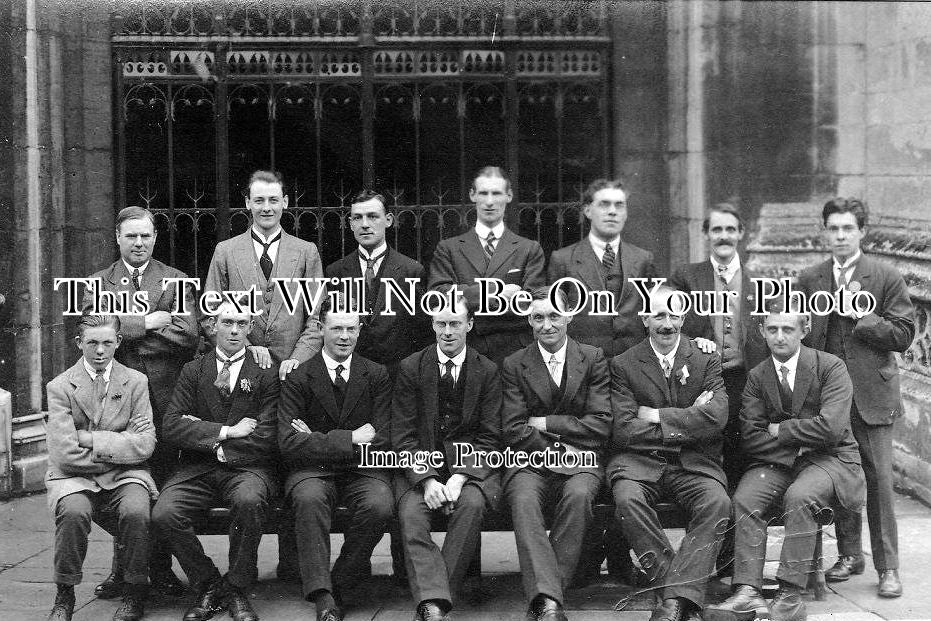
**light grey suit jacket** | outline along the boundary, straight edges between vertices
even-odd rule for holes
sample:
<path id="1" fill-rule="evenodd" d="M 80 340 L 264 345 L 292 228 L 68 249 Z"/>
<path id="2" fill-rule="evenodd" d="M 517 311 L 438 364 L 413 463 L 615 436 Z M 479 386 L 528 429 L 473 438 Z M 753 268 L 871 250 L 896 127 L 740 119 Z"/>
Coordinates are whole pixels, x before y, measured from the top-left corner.
<path id="1" fill-rule="evenodd" d="M 296 359 L 304 363 L 321 349 L 321 331 L 315 314 L 307 315 L 301 302 L 297 304 L 294 314 L 288 313 L 278 288 L 264 278 L 250 233 L 247 232 L 219 243 L 216 247 L 209 269 L 204 289 L 208 291 L 244 291 L 255 285 L 259 292 L 259 307 L 263 312 L 254 318 L 255 325 L 249 336 L 250 344 L 267 347 L 277 362 L 287 359 Z M 323 271 L 316 245 L 283 232 L 270 280 L 277 278 L 323 278 Z M 311 294 L 317 289 L 310 287 Z M 292 291 L 297 287 L 292 286 L 288 289 Z"/>

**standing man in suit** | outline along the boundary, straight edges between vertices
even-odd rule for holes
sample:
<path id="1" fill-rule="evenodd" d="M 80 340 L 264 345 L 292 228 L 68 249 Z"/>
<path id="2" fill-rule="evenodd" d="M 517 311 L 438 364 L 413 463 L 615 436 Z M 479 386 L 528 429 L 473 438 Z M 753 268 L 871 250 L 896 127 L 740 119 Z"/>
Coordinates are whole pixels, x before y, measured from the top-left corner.
<path id="1" fill-rule="evenodd" d="M 628 214 L 626 189 L 620 180 L 597 179 L 588 186 L 583 197 L 583 213 L 591 226 L 588 236 L 575 244 L 555 251 L 551 254 L 547 278 L 550 284 L 563 277 L 571 277 L 581 282 L 588 291 L 611 291 L 615 301 L 614 314 L 610 316 L 591 316 L 589 306 L 573 318 L 569 328 L 569 336 L 579 342 L 600 347 L 609 360 L 642 340 L 646 334 L 637 314 L 640 308 L 640 298 L 628 278 L 652 278 L 656 276 L 652 253 L 620 240 Z M 571 307 L 576 305 L 575 288 L 566 287 Z"/>
<path id="2" fill-rule="evenodd" d="M 121 209 L 116 218 L 116 236 L 121 258 L 110 266 L 90 276 L 96 283 L 98 291 L 116 293 L 146 291 L 151 312 L 143 316 L 121 314 L 121 344 L 114 355 L 117 361 L 145 375 L 148 380 L 149 393 L 156 433 L 161 433 L 163 416 L 182 366 L 192 358 L 199 342 L 194 300 L 190 288 L 183 289 L 189 315 L 171 314 L 176 310 L 175 287 L 162 288 L 162 280 L 166 278 L 187 278 L 186 274 L 151 258 L 156 240 L 154 215 L 149 211 L 135 205 Z M 152 588 L 174 596 L 184 595 L 184 587 L 171 569 L 171 555 L 164 543 L 153 539 L 153 548 L 150 557 L 150 575 Z M 162 485 L 177 465 L 177 451 L 159 443 L 148 461 L 155 484 Z M 103 600 L 119 596 L 124 587 L 123 572 L 119 565 L 120 552 L 114 540 L 114 556 L 110 575 L 95 588 L 95 595 Z M 93 306 L 94 296 L 90 290 L 86 290 L 83 302 L 85 313 Z"/>
<path id="3" fill-rule="evenodd" d="M 480 288 L 476 278 L 498 278 L 505 283 L 501 296 L 508 300 L 521 289 L 528 290 L 545 285 L 544 254 L 538 242 L 521 237 L 506 228 L 504 222 L 505 210 L 513 197 L 509 180 L 500 167 L 488 166 L 479 170 L 473 182 L 469 195 L 476 208 L 476 223 L 474 229 L 455 237 L 441 241 L 437 246 L 430 266 L 429 289 L 446 290 L 455 285 L 461 285 L 467 302 L 473 309 L 480 309 Z M 508 312 L 499 316 L 477 316 L 469 336 L 469 345 L 499 365 L 505 357 L 529 344 L 532 339 L 524 319 L 513 313 Z M 499 308 L 495 300 L 489 300 L 489 310 Z"/>
<path id="4" fill-rule="evenodd" d="M 865 492 L 859 453 L 849 423 L 852 387 L 845 365 L 835 356 L 800 345 L 808 330 L 808 316 L 771 308 L 759 328 L 773 355 L 749 372 L 741 416 L 743 447 L 751 466 L 741 480 L 733 500 L 736 530 L 734 594 L 723 603 L 705 608 L 705 621 L 731 621 L 770 617 L 776 621 L 803 621 L 807 617 L 801 593 L 808 585 L 819 527 L 818 514 L 839 505 L 858 512 Z M 766 549 L 768 516 L 774 511 L 783 511 L 786 531 L 777 576 L 780 586 L 770 609 L 761 594 Z"/>
<path id="5" fill-rule="evenodd" d="M 853 434 L 859 446 L 867 487 L 866 504 L 874 566 L 880 577 L 878 595 L 882 597 L 899 597 L 903 591 L 898 572 L 898 543 L 892 479 L 892 449 L 893 423 L 902 412 L 898 367 L 894 352 L 905 352 L 915 336 L 915 312 L 904 279 L 894 268 L 863 254 L 860 245 L 866 231 L 868 214 L 866 205 L 857 199 L 836 198 L 827 202 L 821 212 L 825 239 L 833 258 L 800 273 L 798 286 L 808 295 L 819 290 L 833 292 L 840 288 L 871 293 L 877 303 L 874 312 L 866 314 L 854 309 L 843 315 L 815 316 L 805 344 L 835 355 L 845 362 L 853 383 L 853 400 L 850 417 Z M 838 511 L 836 525 L 840 559 L 826 574 L 827 581 L 842 581 L 865 570 L 860 537 L 862 520 L 858 513 Z"/>
<path id="6" fill-rule="evenodd" d="M 455 443 L 467 444 L 476 451 L 501 451 L 501 387 L 497 365 L 466 345 L 467 335 L 473 324 L 472 312 L 461 298 L 457 298 L 455 308 L 442 308 L 432 317 L 436 343 L 402 360 L 396 380 L 391 417 L 391 446 L 395 452 L 440 451 L 446 456 L 443 468 L 405 469 L 395 482 L 399 519 L 410 588 L 417 605 L 415 620 L 420 621 L 441 621 L 452 608 L 452 591 L 462 583 L 480 537 L 485 510 L 496 506 L 500 490 L 500 474 L 471 458 L 457 465 Z M 431 512 L 441 511 L 450 516 L 442 552 L 431 537 Z"/>
<path id="7" fill-rule="evenodd" d="M 727 418 L 727 398 L 722 381 L 720 356 L 705 353 L 680 334 L 683 317 L 670 312 L 671 288 L 661 287 L 651 296 L 652 312 L 642 318 L 650 336 L 611 361 L 611 399 L 614 412 L 614 431 L 609 447 L 607 473 L 613 492 L 617 520 L 661 599 L 650 621 L 684 621 L 703 607 L 708 576 L 713 574 L 715 559 L 731 510 L 721 463 L 722 434 Z M 690 514 L 685 539 L 675 554 L 655 511 L 656 501 L 668 494 Z"/>
<path id="8" fill-rule="evenodd" d="M 385 196 L 370 190 L 363 190 L 354 198 L 350 208 L 350 227 L 359 245 L 358 249 L 326 267 L 325 272 L 327 278 L 353 279 L 362 278 L 365 282 L 367 314 L 362 316 L 362 323 L 355 351 L 370 360 L 386 366 L 390 375 L 394 376 L 399 362 L 417 349 L 423 338 L 418 328 L 427 328 L 418 318 L 405 312 L 397 303 L 393 304 L 395 316 L 383 315 L 386 305 L 386 288 L 382 278 L 392 278 L 402 290 L 407 291 L 406 278 L 424 279 L 424 270 L 422 265 L 388 246 L 385 240 L 386 229 L 393 225 L 394 215 L 387 211 Z"/>
<path id="9" fill-rule="evenodd" d="M 263 312 L 255 317 L 246 344 L 255 361 L 264 369 L 277 364 L 281 381 L 293 369 L 320 350 L 320 332 L 316 317 L 305 313 L 303 304 L 298 303 L 294 313 L 288 313 L 278 288 L 271 282 L 275 278 L 322 278 L 323 272 L 316 245 L 283 232 L 280 223 L 282 212 L 289 205 L 282 176 L 275 172 L 258 170 L 249 179 L 249 196 L 244 201 L 252 216 L 252 225 L 247 232 L 217 244 L 209 269 L 204 289 L 210 291 L 243 291 L 255 286 L 259 292 L 258 307 Z"/>
<path id="10" fill-rule="evenodd" d="M 360 329 L 360 314 L 337 308 L 329 309 L 326 304 L 320 312 L 323 330 L 323 350 L 285 380 L 278 412 L 278 438 L 282 458 L 289 472 L 285 484 L 285 491 L 295 516 L 298 555 L 303 596 L 316 604 L 317 621 L 342 621 L 344 614 L 342 594 L 367 575 L 371 554 L 382 537 L 393 514 L 393 499 L 388 471 L 359 468 L 361 445 L 368 444 L 374 450 L 386 450 L 391 389 L 391 382 L 385 367 L 354 353 Z M 330 526 L 334 508 L 343 503 L 349 507 L 351 516 L 339 558 L 330 572 Z"/>
<path id="11" fill-rule="evenodd" d="M 515 451 L 541 452 L 546 450 L 576 452 L 582 449 L 599 453 L 611 432 L 611 411 L 607 362 L 599 348 L 578 343 L 566 335 L 571 318 L 561 313 L 550 300 L 549 287 L 533 290 L 529 319 L 536 341 L 506 358 L 501 369 L 504 394 L 502 421 L 505 442 Z M 603 469 L 595 468 L 511 468 L 506 471 L 503 482 L 511 512 L 526 599 L 529 603 L 528 617 L 540 621 L 565 621 L 564 594 L 579 560 L 584 534 L 592 519 L 592 503 L 602 482 Z M 556 504 L 549 538 L 544 520 L 544 505 Z M 566 297 L 556 291 L 557 300 L 565 309 Z"/>
<path id="12" fill-rule="evenodd" d="M 163 424 L 163 442 L 181 449 L 180 466 L 167 482 L 153 510 L 152 521 L 160 536 L 167 540 L 198 595 L 184 617 L 184 621 L 203 621 L 226 609 L 234 621 L 258 621 L 245 592 L 257 578 L 257 553 L 269 504 L 276 494 L 276 414 L 280 383 L 274 370 L 262 369 L 246 351 L 248 334 L 254 329 L 251 318 L 228 301 L 220 304 L 215 315 L 216 349 L 184 365 Z M 212 560 L 206 555 L 193 527 L 193 520 L 218 501 L 231 509 L 229 571 L 222 577 Z"/>
<path id="13" fill-rule="evenodd" d="M 114 614 L 113 621 L 137 621 L 143 617 L 149 579 L 149 551 L 150 499 L 157 496 L 156 486 L 145 464 L 153 450 L 156 440 L 146 376 L 114 360 L 114 354 L 122 342 L 120 320 L 114 315 L 84 315 L 80 321 L 75 341 L 83 356 L 78 362 L 47 384 L 48 410 L 47 440 L 49 461 L 46 479 L 48 507 L 55 520 L 54 573 L 58 593 L 48 621 L 71 621 L 75 602 L 74 585 L 80 584 L 92 519 L 117 538 L 124 581 L 123 603 Z"/>

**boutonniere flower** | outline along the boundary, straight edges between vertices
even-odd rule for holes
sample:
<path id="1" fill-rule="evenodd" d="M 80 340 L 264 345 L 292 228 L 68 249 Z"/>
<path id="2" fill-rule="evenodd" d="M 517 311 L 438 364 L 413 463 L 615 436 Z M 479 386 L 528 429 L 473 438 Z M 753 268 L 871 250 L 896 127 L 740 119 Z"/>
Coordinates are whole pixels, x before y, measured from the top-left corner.
<path id="1" fill-rule="evenodd" d="M 683 365 L 677 374 L 677 378 L 681 385 L 685 385 L 689 376 L 687 365 Z"/>
<path id="2" fill-rule="evenodd" d="M 248 378 L 240 379 L 240 388 L 241 392 L 246 393 L 252 393 L 252 386 L 251 382 Z"/>
<path id="3" fill-rule="evenodd" d="M 120 400 L 122 398 L 122 394 L 118 393 L 113 395 L 112 394 L 111 399 L 114 401 Z"/>

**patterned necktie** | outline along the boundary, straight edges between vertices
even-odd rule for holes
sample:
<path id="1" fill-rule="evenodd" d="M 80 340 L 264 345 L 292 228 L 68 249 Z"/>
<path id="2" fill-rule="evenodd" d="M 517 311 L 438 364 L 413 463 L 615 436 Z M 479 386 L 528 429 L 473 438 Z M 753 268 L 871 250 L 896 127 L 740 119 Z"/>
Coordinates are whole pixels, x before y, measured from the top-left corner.
<path id="1" fill-rule="evenodd" d="M 228 398 L 231 394 L 231 378 L 230 367 L 235 363 L 241 360 L 245 357 L 245 352 L 234 358 L 228 358 L 222 361 L 223 365 L 213 385 L 218 388 L 221 394 L 224 398 Z"/>
<path id="2" fill-rule="evenodd" d="M 453 373 L 455 367 L 455 363 L 450 359 L 448 359 L 445 364 L 445 372 L 441 378 L 448 380 L 452 386 L 455 384 Z"/>
<path id="3" fill-rule="evenodd" d="M 559 364 L 556 356 L 553 354 L 550 358 L 548 363 L 549 371 L 551 377 L 556 385 L 559 386 L 561 378 L 558 372 L 558 366 Z"/>
<path id="4" fill-rule="evenodd" d="M 664 377 L 668 379 L 670 377 L 671 373 L 672 366 L 667 358 L 663 358 L 661 366 L 663 371 Z"/>
<path id="5" fill-rule="evenodd" d="M 782 401 L 783 410 L 787 411 L 791 409 L 792 404 L 793 392 L 788 382 L 788 378 L 789 368 L 785 365 L 780 365 L 780 369 L 779 369 L 781 378 L 779 386 L 780 397 Z"/>
<path id="6" fill-rule="evenodd" d="M 104 370 L 97 370 L 93 380 L 94 396 L 98 404 L 102 402 L 105 399 L 107 391 L 107 383 L 104 376 Z"/>
<path id="7" fill-rule="evenodd" d="M 334 392 L 339 409 L 342 410 L 343 401 L 344 401 L 346 387 L 347 383 L 342 374 L 345 368 L 342 364 L 338 364 L 335 368 L 334 388 Z"/>
<path id="8" fill-rule="evenodd" d="M 366 267 L 364 275 L 364 279 L 366 291 L 366 301 L 370 307 L 375 301 L 373 297 L 377 289 L 374 288 L 375 284 L 375 265 L 385 254 L 386 251 L 376 256 L 367 258 L 363 256 L 362 258 L 366 263 Z"/>
<path id="9" fill-rule="evenodd" d="M 133 270 L 132 277 L 132 282 L 134 287 L 137 291 L 141 290 L 141 274 L 138 268 Z"/>
<path id="10" fill-rule="evenodd" d="M 261 238 L 253 230 L 251 233 L 253 240 L 259 243 L 263 247 L 263 251 L 259 261 L 259 263 L 266 280 L 270 278 L 273 266 L 273 263 L 268 253 L 270 246 L 281 239 L 281 231 L 267 243 L 263 242 Z"/>
<path id="11" fill-rule="evenodd" d="M 606 270 L 610 272 L 613 268 L 616 260 L 616 253 L 609 242 L 606 246 L 603 256 L 602 262 Z"/>
<path id="12" fill-rule="evenodd" d="M 718 264 L 716 270 L 717 268 L 717 275 L 720 281 L 724 286 L 726 290 L 729 284 L 727 276 L 728 269 L 726 265 Z"/>
<path id="13" fill-rule="evenodd" d="M 496 238 L 494 232 L 490 231 L 487 237 L 483 246 L 486 257 L 486 261 L 490 261 L 495 251 L 495 242 Z"/>
<path id="14" fill-rule="evenodd" d="M 838 269 L 837 284 L 837 288 L 847 288 L 849 283 L 848 274 L 852 274 L 853 271 L 859 260 L 858 260 Z"/>

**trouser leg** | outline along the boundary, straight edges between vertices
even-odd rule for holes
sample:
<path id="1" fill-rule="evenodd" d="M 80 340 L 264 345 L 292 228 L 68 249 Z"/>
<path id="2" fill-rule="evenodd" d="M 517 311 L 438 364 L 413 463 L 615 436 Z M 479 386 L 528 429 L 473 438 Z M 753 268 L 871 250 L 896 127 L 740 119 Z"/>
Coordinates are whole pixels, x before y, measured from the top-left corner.
<path id="1" fill-rule="evenodd" d="M 398 518 L 409 585 L 415 602 L 434 600 L 451 601 L 447 566 L 441 551 L 432 538 L 430 522 L 432 513 L 423 500 L 423 493 L 417 488 L 410 488 L 403 493 L 398 501 Z"/>
<path id="2" fill-rule="evenodd" d="M 341 491 L 343 500 L 351 513 L 350 522 L 345 532 L 344 543 L 331 573 L 333 584 L 339 589 L 349 589 L 368 574 L 372 552 L 385 533 L 393 516 L 393 494 L 389 485 L 381 480 L 357 474 L 348 475 Z"/>
<path id="3" fill-rule="evenodd" d="M 54 580 L 57 584 L 68 585 L 80 585 L 82 578 L 82 568 L 87 549 L 87 539 L 91 529 L 93 510 L 92 492 L 81 492 L 64 496 L 57 501 L 54 514 L 55 525 L 54 572 Z"/>
<path id="4" fill-rule="evenodd" d="M 306 598 L 316 591 L 323 589 L 329 591 L 333 589 L 330 574 L 330 535 L 332 512 L 336 502 L 336 486 L 333 478 L 321 477 L 311 477 L 298 482 L 291 490 L 289 494 L 294 515 L 299 567 L 301 575 L 303 596 Z"/>
<path id="5" fill-rule="evenodd" d="M 200 476 L 177 483 L 163 489 L 152 511 L 152 523 L 158 536 L 168 543 L 173 554 L 178 560 L 192 585 L 199 587 L 218 576 L 218 571 L 214 563 L 205 553 L 193 526 L 194 519 L 216 503 L 216 487 L 210 472 Z"/>
<path id="6" fill-rule="evenodd" d="M 768 517 L 774 507 L 781 505 L 782 496 L 791 482 L 791 475 L 788 471 L 768 466 L 762 466 L 749 469 L 742 479 L 733 497 L 733 513 L 735 540 L 735 563 L 732 584 L 745 584 L 761 590 L 766 554 Z"/>
<path id="7" fill-rule="evenodd" d="M 563 603 L 563 591 L 557 557 L 546 531 L 543 509 L 549 487 L 553 484 L 549 477 L 533 470 L 521 470 L 512 476 L 506 488 L 506 497 L 511 513 L 525 597 L 529 604 L 540 593 Z"/>
<path id="8" fill-rule="evenodd" d="M 800 472 L 784 494 L 784 513 L 785 537 L 776 578 L 802 588 L 807 586 L 819 530 L 817 516 L 821 509 L 832 506 L 835 500 L 834 485 L 832 480 L 826 472 L 817 466 L 810 465 Z"/>
<path id="9" fill-rule="evenodd" d="M 149 581 L 149 557 L 151 545 L 150 528 L 151 503 L 149 491 L 142 484 L 128 483 L 111 490 L 98 493 L 99 497 L 94 513 L 94 519 L 109 532 L 115 535 L 120 555 L 119 564 L 122 569 L 124 581 L 129 584 L 147 585 Z"/>
<path id="10" fill-rule="evenodd" d="M 257 554 L 263 532 L 271 493 L 265 481 L 256 474 L 246 471 L 224 472 L 221 483 L 222 499 L 229 504 L 231 520 L 229 535 L 229 568 L 225 579 L 233 586 L 240 589 L 248 589 L 257 579 Z"/>

